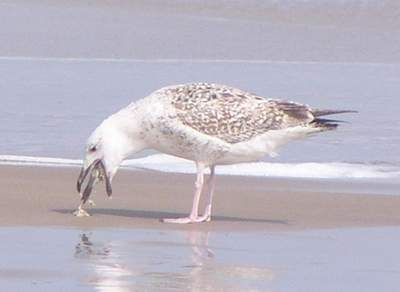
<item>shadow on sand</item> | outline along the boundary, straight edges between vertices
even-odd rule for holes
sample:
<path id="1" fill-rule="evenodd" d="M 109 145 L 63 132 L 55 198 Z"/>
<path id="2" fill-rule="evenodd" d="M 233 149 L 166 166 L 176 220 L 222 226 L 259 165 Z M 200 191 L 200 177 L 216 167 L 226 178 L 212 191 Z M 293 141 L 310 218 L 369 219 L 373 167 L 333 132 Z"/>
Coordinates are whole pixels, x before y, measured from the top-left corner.
<path id="1" fill-rule="evenodd" d="M 89 213 L 93 215 L 106 215 L 123 217 L 136 218 L 152 219 L 171 218 L 175 218 L 187 216 L 188 214 L 157 211 L 134 210 L 120 209 L 97 208 L 95 209 L 89 209 Z M 217 215 L 212 217 L 213 221 L 241 222 L 263 223 L 276 224 L 288 225 L 289 224 L 287 220 L 268 219 L 250 218 L 244 218 L 224 216 L 219 216 Z M 70 209 L 54 209 L 51 211 L 63 214 L 70 214 L 74 211 Z"/>

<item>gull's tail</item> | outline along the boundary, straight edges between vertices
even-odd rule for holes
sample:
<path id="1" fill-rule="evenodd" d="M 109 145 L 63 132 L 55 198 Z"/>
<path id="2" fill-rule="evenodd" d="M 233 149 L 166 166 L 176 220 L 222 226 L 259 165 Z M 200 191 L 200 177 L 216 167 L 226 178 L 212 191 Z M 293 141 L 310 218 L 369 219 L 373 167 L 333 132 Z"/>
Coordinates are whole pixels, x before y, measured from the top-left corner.
<path id="1" fill-rule="evenodd" d="M 351 110 L 328 110 L 312 109 L 311 112 L 312 113 L 314 117 L 318 117 L 323 116 L 336 114 L 349 113 L 357 113 L 357 111 Z"/>
<path id="2" fill-rule="evenodd" d="M 345 123 L 345 121 L 332 119 L 319 118 L 322 116 L 338 114 L 347 113 L 357 113 L 357 111 L 351 110 L 325 110 L 313 109 L 311 112 L 314 117 L 314 121 L 313 119 L 310 124 L 311 125 L 321 131 L 333 130 L 337 128 L 340 123 Z"/>

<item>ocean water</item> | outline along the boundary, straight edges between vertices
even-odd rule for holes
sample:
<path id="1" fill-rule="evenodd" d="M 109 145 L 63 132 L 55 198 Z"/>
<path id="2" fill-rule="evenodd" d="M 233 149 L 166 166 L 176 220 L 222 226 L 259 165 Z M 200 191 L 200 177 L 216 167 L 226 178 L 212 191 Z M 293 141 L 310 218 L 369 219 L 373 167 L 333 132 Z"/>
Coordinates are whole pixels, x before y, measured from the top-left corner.
<path id="1" fill-rule="evenodd" d="M 400 35 L 398 31 L 400 24 L 398 0 L 216 0 L 136 0 L 116 0 L 111 2 L 102 0 L 73 1 L 63 0 L 54 1 L 2 0 L 0 4 L 0 56 L 69 57 L 97 58 L 180 59 L 222 59 L 306 61 L 400 63 Z"/>
<path id="2" fill-rule="evenodd" d="M 385 178 L 396 179 L 400 177 L 400 119 L 398 115 L 400 106 L 400 65 L 375 63 L 281 62 L 272 61 L 216 60 L 163 60 L 56 58 L 2 57 L 0 61 L 0 88 L 2 105 L 0 109 L 0 131 L 2 138 L 0 145 L 0 162 L 5 163 L 20 163 L 47 162 L 41 158 L 57 158 L 51 163 L 64 165 L 58 158 L 75 160 L 76 165 L 82 157 L 85 141 L 92 131 L 104 118 L 130 103 L 165 85 L 197 81 L 203 81 L 227 84 L 266 96 L 286 99 L 305 103 L 317 108 L 358 110 L 357 114 L 342 115 L 337 117 L 345 121 L 337 131 L 320 134 L 306 140 L 295 142 L 281 149 L 279 158 L 266 158 L 262 164 L 248 164 L 244 167 L 223 169 L 222 173 L 264 176 L 343 178 Z M 150 159 L 125 164 L 142 168 L 182 172 L 190 172 L 183 162 L 145 151 L 142 156 L 153 154 Z"/>

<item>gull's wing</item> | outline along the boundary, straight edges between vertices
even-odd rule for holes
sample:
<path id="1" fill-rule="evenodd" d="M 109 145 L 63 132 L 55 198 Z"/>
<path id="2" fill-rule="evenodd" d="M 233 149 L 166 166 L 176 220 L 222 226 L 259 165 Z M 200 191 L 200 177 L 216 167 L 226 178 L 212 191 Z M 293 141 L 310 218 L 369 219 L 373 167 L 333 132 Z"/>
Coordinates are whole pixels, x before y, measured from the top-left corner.
<path id="1" fill-rule="evenodd" d="M 301 104 L 273 99 L 266 99 L 257 95 L 224 85 L 201 83 L 193 83 L 170 87 L 166 89 L 165 93 L 168 97 L 175 108 L 177 113 L 177 117 L 183 124 L 204 134 L 221 139 L 229 143 L 235 143 L 247 141 L 256 136 L 267 132 L 273 130 L 283 129 L 300 125 L 305 125 L 313 121 L 314 117 L 309 107 Z"/>

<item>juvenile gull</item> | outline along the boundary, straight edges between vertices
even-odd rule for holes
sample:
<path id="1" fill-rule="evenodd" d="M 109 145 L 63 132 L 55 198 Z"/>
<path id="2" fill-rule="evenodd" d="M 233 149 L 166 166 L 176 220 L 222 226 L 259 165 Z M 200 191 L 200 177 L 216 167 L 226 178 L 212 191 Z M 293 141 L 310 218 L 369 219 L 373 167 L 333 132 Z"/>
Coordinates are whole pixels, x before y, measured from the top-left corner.
<path id="1" fill-rule="evenodd" d="M 183 218 L 163 219 L 164 222 L 177 223 L 189 223 L 210 221 L 215 183 L 215 165 L 231 164 L 256 161 L 267 155 L 273 156 L 279 147 L 293 140 L 304 138 L 314 133 L 335 129 L 338 124 L 333 120 L 321 119 L 320 116 L 349 112 L 345 110 L 315 110 L 306 105 L 293 102 L 266 98 L 225 85 L 202 83 L 191 83 L 161 88 L 143 99 L 129 105 L 106 119 L 96 128 L 87 141 L 86 154 L 82 170 L 77 181 L 77 188 L 81 195 L 81 202 L 75 214 L 79 216 L 89 215 L 82 207 L 88 200 L 94 185 L 99 181 L 105 180 L 107 195 L 112 196 L 111 182 L 121 162 L 132 154 L 145 149 L 153 149 L 165 153 L 194 161 L 197 169 L 193 204 L 189 216 Z M 198 212 L 200 198 L 203 192 L 206 197 L 206 206 L 202 215 Z M 204 173 L 207 168 L 211 169 L 209 177 L 204 183 Z M 82 186 L 87 180 L 86 187 Z"/>

